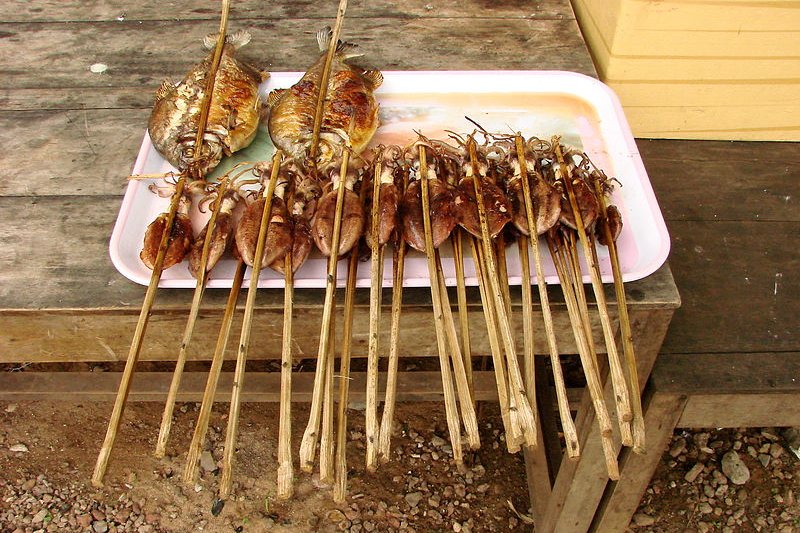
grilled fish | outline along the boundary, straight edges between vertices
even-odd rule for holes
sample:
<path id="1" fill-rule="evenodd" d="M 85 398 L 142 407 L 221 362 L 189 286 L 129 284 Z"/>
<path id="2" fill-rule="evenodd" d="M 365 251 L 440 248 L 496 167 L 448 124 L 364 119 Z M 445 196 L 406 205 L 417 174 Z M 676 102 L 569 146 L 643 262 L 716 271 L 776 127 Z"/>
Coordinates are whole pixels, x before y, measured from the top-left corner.
<path id="1" fill-rule="evenodd" d="M 213 51 L 203 61 L 194 67 L 180 83 L 174 84 L 165 80 L 156 94 L 154 107 L 149 120 L 148 131 L 154 146 L 169 163 L 181 171 L 188 171 L 191 178 L 200 178 L 215 168 L 224 155 L 229 155 L 249 145 L 255 137 L 262 105 L 258 93 L 259 84 L 269 75 L 265 72 L 260 72 L 235 58 L 235 52 L 250 41 L 250 34 L 244 30 L 227 36 L 216 77 L 202 148 L 202 156 L 198 161 L 194 161 L 195 142 L 207 77 L 212 64 L 216 35 L 209 35 L 204 40 L 205 47 Z"/>
<path id="2" fill-rule="evenodd" d="M 355 44 L 338 41 L 333 59 L 323 112 L 323 119 L 321 129 L 318 162 L 323 164 L 337 157 L 342 143 L 342 134 L 348 134 L 353 150 L 357 153 L 363 151 L 379 126 L 378 107 L 372 92 L 381 85 L 384 76 L 377 70 L 364 70 L 347 64 L 348 59 L 362 55 L 354 52 Z M 298 161 L 306 160 L 309 151 L 313 133 L 314 118 L 327 51 L 331 43 L 332 33 L 329 27 L 317 32 L 317 39 L 321 53 L 320 57 L 298 82 L 288 89 L 273 90 L 269 95 L 267 105 L 270 110 L 269 133 L 275 145 Z"/>

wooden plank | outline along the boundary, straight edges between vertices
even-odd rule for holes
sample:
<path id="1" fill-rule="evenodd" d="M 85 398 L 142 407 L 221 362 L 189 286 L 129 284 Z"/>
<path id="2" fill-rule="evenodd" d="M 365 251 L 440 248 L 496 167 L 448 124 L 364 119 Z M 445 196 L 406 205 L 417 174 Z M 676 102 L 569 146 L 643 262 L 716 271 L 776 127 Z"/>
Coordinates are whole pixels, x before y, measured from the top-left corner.
<path id="1" fill-rule="evenodd" d="M 44 88 L 87 91 L 94 88 L 123 87 L 158 87 L 165 77 L 182 77 L 203 54 L 202 38 L 216 26 L 205 21 L 126 21 L 121 22 L 13 23 L 4 25 L 8 35 L 4 40 L 5 60 L 0 69 L 6 89 Z M 363 62 L 384 70 L 411 70 L 440 69 L 464 70 L 519 69 L 567 69 L 593 75 L 594 70 L 574 20 L 479 19 L 469 18 L 403 19 L 364 18 L 348 20 L 345 37 L 358 43 L 365 55 Z M 318 30 L 321 21 L 309 19 L 264 20 L 242 19 L 230 29 L 248 28 L 253 35 L 253 41 L 241 51 L 241 57 L 260 67 L 275 71 L 305 70 L 319 55 L 314 37 L 305 32 Z M 89 66 L 99 62 L 108 65 L 106 72 L 95 74 L 89 71 Z M 165 39 L 164 35 L 180 35 L 180 39 Z M 509 50 L 526 51 L 511 54 Z"/>
<path id="2" fill-rule="evenodd" d="M 0 363 L 86 361 L 113 362 L 125 359 L 137 317 L 135 309 L 129 312 L 71 311 L 33 312 L 21 313 L 1 312 L 3 331 L 0 335 Z M 140 356 L 141 361 L 170 361 L 175 359 L 188 311 L 168 311 L 155 307 Z M 282 294 L 281 290 L 261 290 L 254 318 L 255 341 L 251 349 L 250 359 L 276 359 L 280 357 L 281 320 L 282 311 L 277 305 L 262 303 Z M 401 355 L 420 357 L 436 356 L 436 344 L 430 307 L 408 306 L 403 309 L 400 339 Z M 211 358 L 222 313 L 219 308 L 211 309 L 204 307 L 200 314 L 193 339 L 188 349 L 188 360 L 207 360 Z M 296 308 L 294 322 L 304 325 L 295 329 L 293 337 L 298 357 L 314 357 L 317 351 L 321 308 L 317 305 Z M 358 305 L 355 311 L 353 357 L 366 356 L 368 337 L 368 306 Z M 557 340 L 563 353 L 575 353 L 574 340 L 570 336 L 566 313 L 556 313 Z M 479 319 L 471 321 L 470 328 L 475 338 L 473 350 L 476 356 L 490 353 L 484 325 Z M 605 352 L 602 343 L 602 332 L 597 317 L 593 315 L 593 333 L 600 352 Z M 521 338 L 521 325 L 516 324 L 513 330 L 517 338 Z M 235 318 L 232 335 L 237 335 L 240 319 Z M 383 336 L 388 339 L 388 320 L 383 326 Z M 537 345 L 538 353 L 546 353 L 546 345 Z M 543 326 L 538 325 L 536 333 L 544 337 Z M 235 351 L 232 347 L 227 357 L 233 358 Z M 227 291 L 218 291 L 217 296 L 227 295 Z M 541 324 L 541 314 L 533 319 Z"/>
<path id="3" fill-rule="evenodd" d="M 553 532 L 566 533 L 587 531 L 592 521 L 608 480 L 600 439 L 599 430 L 587 391 L 584 396 L 576 418 L 576 427 L 578 431 L 581 445 L 581 456 L 574 460 L 564 459 L 558 472 L 546 514 L 542 524 L 537 530 L 547 533 Z M 671 318 L 672 310 L 652 311 L 646 318 L 632 319 L 633 334 L 639 372 L 640 384 L 644 386 L 654 363 Z M 605 379 L 604 393 L 608 404 L 612 404 L 613 392 L 610 380 Z M 618 427 L 613 425 L 615 444 L 620 449 Z"/>
<path id="4" fill-rule="evenodd" d="M 792 393 L 726 394 L 694 395 L 690 397 L 678 423 L 678 427 L 708 427 L 723 428 L 785 426 L 800 426 L 800 411 L 796 407 L 800 401 L 800 392 L 796 391 Z"/>
<path id="5" fill-rule="evenodd" d="M 651 140 L 639 139 L 637 144 L 651 182 L 659 198 L 659 205 L 665 218 L 672 227 L 672 221 L 800 221 L 800 211 L 797 200 L 800 196 L 800 162 L 797 157 L 799 146 L 794 143 L 736 143 L 713 141 Z M 682 228 L 673 226 L 672 231 Z"/>
<path id="6" fill-rule="evenodd" d="M 167 2 L 156 0 L 142 0 L 135 2 L 120 0 L 95 0 L 91 2 L 65 2 L 57 0 L 8 0 L 0 4 L 0 22 L 50 22 L 176 20 L 192 20 L 215 21 L 219 18 L 218 8 L 212 5 L 197 6 L 181 2 Z M 523 6 L 514 3 L 494 4 L 489 9 L 484 3 L 476 1 L 443 0 L 432 3 L 425 0 L 410 0 L 401 4 L 388 0 L 357 0 L 348 2 L 347 20 L 368 17 L 397 18 L 471 17 L 550 19 L 573 18 L 573 14 L 568 3 L 558 0 L 538 0 L 534 6 Z M 321 3 L 308 0 L 264 3 L 257 0 L 239 0 L 231 5 L 230 20 L 235 21 L 242 19 L 281 19 L 296 18 L 329 19 L 330 24 L 336 15 L 336 3 Z"/>
<path id="7" fill-rule="evenodd" d="M 6 149 L 4 179 L 0 181 L 0 196 L 31 196 L 58 195 L 64 197 L 94 195 L 119 195 L 123 193 L 145 133 L 149 111 L 142 109 L 122 109 L 104 110 L 86 110 L 0 112 L 0 142 Z M 81 217 L 85 220 L 90 210 Z"/>
<path id="8" fill-rule="evenodd" d="M 671 221 L 670 226 L 672 237 L 671 262 L 676 272 L 676 281 L 686 297 L 682 308 L 675 314 L 673 325 L 662 349 L 663 353 L 710 353 L 800 351 L 800 338 L 796 335 L 800 328 L 800 278 L 791 274 L 800 270 L 800 260 L 795 249 L 797 222 L 733 222 Z"/>
<path id="9" fill-rule="evenodd" d="M 671 83 L 697 81 L 722 83 L 735 87 L 742 84 L 757 84 L 768 80 L 773 87 L 781 84 L 791 86 L 796 85 L 800 70 L 800 58 L 759 56 L 754 58 L 730 57 L 701 57 L 691 58 L 670 56 L 620 56 L 612 54 L 606 58 L 604 66 L 598 69 L 603 81 L 616 83 L 631 82 L 667 82 Z"/>
<path id="10" fill-rule="evenodd" d="M 661 356 L 657 362 L 651 378 L 652 384 L 659 393 L 698 395 L 747 395 L 767 393 L 800 393 L 800 352 L 779 352 L 777 353 L 735 353 L 671 354 Z"/>
<path id="11" fill-rule="evenodd" d="M 686 396 L 667 393 L 655 393 L 648 398 L 645 405 L 645 431 L 647 438 L 647 449 L 645 454 L 636 454 L 628 450 L 623 451 L 620 461 L 620 481 L 609 483 L 591 527 L 592 531 L 602 532 L 607 531 L 623 531 L 629 524 L 664 452 L 673 436 L 675 425 L 683 410 L 687 400 Z"/>
<path id="12" fill-rule="evenodd" d="M 92 401 L 113 401 L 121 376 L 120 372 L 2 372 L 0 376 L 0 401 L 49 400 Z M 438 401 L 442 399 L 441 376 L 438 372 L 399 372 L 397 391 L 399 401 Z M 141 372 L 134 378 L 129 400 L 163 402 L 169 389 L 172 374 L 168 372 Z M 247 402 L 278 402 L 280 392 L 280 372 L 248 372 L 242 399 Z M 184 373 L 177 402 L 197 402 L 201 400 L 206 383 L 207 373 L 194 371 Z M 313 372 L 294 372 L 292 383 L 292 402 L 310 402 L 314 376 Z M 488 371 L 474 373 L 475 392 L 479 400 L 496 401 L 497 396 L 493 373 Z M 365 401 L 366 372 L 351 373 L 350 400 L 354 402 Z M 234 373 L 224 371 L 221 375 L 214 401 L 229 402 Z M 380 393 L 384 392 L 386 373 L 381 373 L 379 379 Z"/>

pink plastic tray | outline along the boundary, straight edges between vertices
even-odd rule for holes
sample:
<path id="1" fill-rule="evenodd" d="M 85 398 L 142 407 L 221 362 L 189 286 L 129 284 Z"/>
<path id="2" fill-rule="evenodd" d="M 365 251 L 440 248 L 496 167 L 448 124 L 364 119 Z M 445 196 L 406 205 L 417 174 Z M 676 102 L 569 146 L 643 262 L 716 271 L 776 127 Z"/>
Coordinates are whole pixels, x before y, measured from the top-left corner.
<path id="1" fill-rule="evenodd" d="M 475 128 L 463 117 L 468 116 L 490 131 L 520 131 L 525 135 L 546 138 L 559 133 L 565 143 L 583 148 L 595 164 L 620 182 L 611 199 L 623 215 L 624 228 L 618 242 L 624 281 L 643 278 L 658 269 L 667 258 L 670 243 L 665 224 L 619 101 L 609 88 L 595 79 L 574 73 L 554 71 L 492 71 L 438 72 L 384 72 L 384 83 L 377 92 L 381 107 L 382 124 L 373 142 L 405 144 L 414 138 L 414 129 L 432 137 L 446 137 L 445 129 L 469 133 Z M 115 266 L 124 276 L 139 284 L 148 284 L 151 273 L 138 258 L 145 228 L 161 212 L 168 208 L 168 200 L 159 198 L 148 190 L 149 181 L 131 181 L 128 186 L 110 242 L 110 255 Z M 321 255 L 313 254 L 296 275 L 295 287 L 325 287 L 326 260 Z M 132 173 L 159 173 L 173 169 L 155 150 L 146 133 Z M 406 257 L 404 286 L 429 286 L 426 258 L 414 251 Z M 265 131 L 250 148 L 223 162 L 216 174 L 223 172 L 237 161 L 269 159 L 273 149 Z M 159 286 L 172 288 L 195 287 L 185 262 L 164 272 Z M 235 263 L 229 258 L 221 261 L 210 276 L 208 287 L 230 287 Z M 303 73 L 274 73 L 262 87 L 264 94 L 275 88 L 290 87 Z M 522 281 L 516 246 L 510 246 L 507 257 L 510 283 L 517 286 Z M 449 245 L 441 247 L 444 271 L 448 285 L 455 285 L 455 274 Z M 283 277 L 266 268 L 260 276 L 259 287 L 283 287 Z M 612 281 L 607 249 L 599 247 L 599 258 L 604 281 Z M 545 252 L 545 278 L 548 283 L 559 283 L 549 254 Z M 358 274 L 358 286 L 369 287 L 369 263 L 361 263 Z M 391 286 L 391 250 L 386 250 L 384 270 L 384 286 Z M 466 284 L 477 285 L 471 258 L 465 257 Z M 200 232 L 206 215 L 194 211 L 195 232 Z M 339 261 L 338 279 L 344 284 L 347 261 Z"/>

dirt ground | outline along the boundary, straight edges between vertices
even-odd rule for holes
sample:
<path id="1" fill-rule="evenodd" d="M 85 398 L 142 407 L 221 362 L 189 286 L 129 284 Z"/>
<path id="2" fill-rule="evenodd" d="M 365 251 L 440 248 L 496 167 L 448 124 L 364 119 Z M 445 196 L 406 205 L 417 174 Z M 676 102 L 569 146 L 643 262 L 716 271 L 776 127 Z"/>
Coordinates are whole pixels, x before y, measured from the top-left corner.
<path id="1" fill-rule="evenodd" d="M 218 463 L 206 461 L 197 484 L 189 487 L 182 482 L 183 464 L 197 410 L 196 404 L 179 404 L 167 458 L 153 458 L 162 405 L 153 403 L 129 404 L 102 490 L 92 488 L 89 481 L 111 408 L 109 403 L 0 402 L 0 529 L 4 532 L 67 531 L 204 532 L 403 531 L 531 531 L 522 457 L 506 453 L 496 408 L 487 404 L 481 419 L 482 448 L 471 459 L 471 467 L 460 474 L 452 464 L 443 410 L 439 404 L 399 404 L 392 459 L 374 474 L 364 472 L 363 414 L 350 410 L 349 496 L 346 504 L 334 504 L 329 487 L 320 485 L 318 477 L 297 472 L 294 498 L 284 503 L 275 500 L 278 406 L 270 404 L 245 404 L 242 410 L 234 479 L 234 495 L 216 515 L 211 512 L 218 485 L 218 466 L 225 434 L 227 405 L 216 406 L 206 446 Z M 704 531 L 800 531 L 800 509 L 794 497 L 800 493 L 798 462 L 780 429 L 762 429 L 677 432 L 659 467 L 630 528 L 637 531 L 675 532 Z M 745 483 L 736 486 L 719 463 L 730 450 L 736 451 L 748 471 Z M 307 415 L 305 405 L 293 406 L 295 453 Z"/>

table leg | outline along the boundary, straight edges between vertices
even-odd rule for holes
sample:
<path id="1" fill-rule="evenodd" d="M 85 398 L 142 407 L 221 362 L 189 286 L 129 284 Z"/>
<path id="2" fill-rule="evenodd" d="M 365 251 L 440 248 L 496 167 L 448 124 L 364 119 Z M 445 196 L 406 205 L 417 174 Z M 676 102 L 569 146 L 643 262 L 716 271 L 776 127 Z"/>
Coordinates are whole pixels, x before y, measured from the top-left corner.
<path id="1" fill-rule="evenodd" d="M 620 461 L 620 481 L 609 483 L 597 512 L 592 528 L 593 531 L 623 531 L 629 524 L 670 440 L 687 401 L 687 395 L 653 392 L 648 394 L 644 408 L 645 432 L 647 439 L 647 448 L 644 454 L 632 453 L 631 449 L 626 449 Z"/>
<path id="2" fill-rule="evenodd" d="M 598 427 L 591 406 L 591 400 L 585 391 L 576 422 L 581 448 L 581 456 L 576 460 L 562 460 L 550 500 L 539 532 L 582 533 L 589 530 L 608 481 Z M 673 310 L 650 310 L 631 314 L 633 332 L 640 382 L 643 386 L 647 382 L 672 316 Z M 606 380 L 605 388 L 606 401 L 613 404 L 613 392 L 610 381 Z M 619 448 L 618 428 L 614 425 L 614 439 Z"/>

